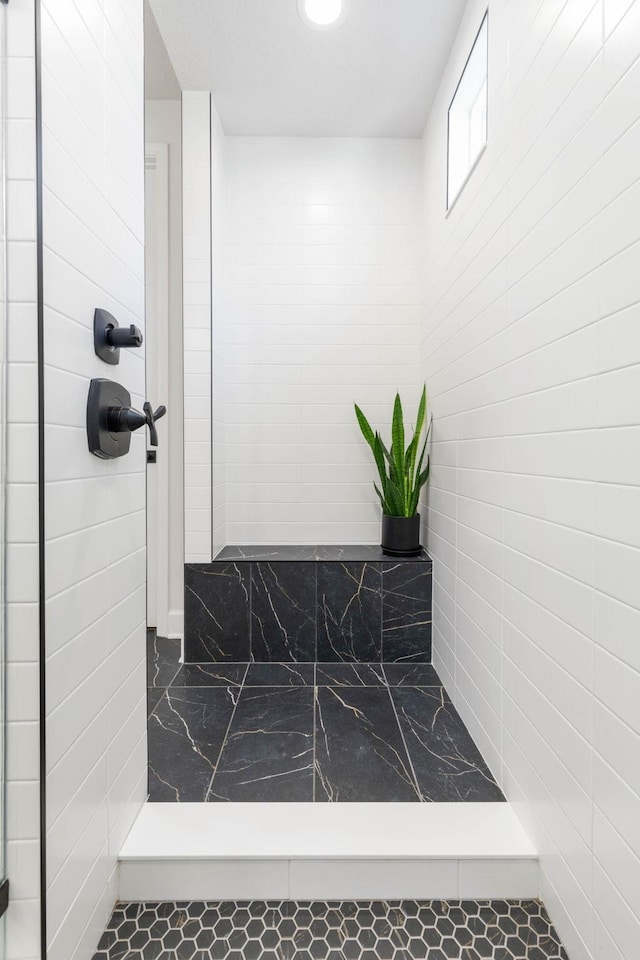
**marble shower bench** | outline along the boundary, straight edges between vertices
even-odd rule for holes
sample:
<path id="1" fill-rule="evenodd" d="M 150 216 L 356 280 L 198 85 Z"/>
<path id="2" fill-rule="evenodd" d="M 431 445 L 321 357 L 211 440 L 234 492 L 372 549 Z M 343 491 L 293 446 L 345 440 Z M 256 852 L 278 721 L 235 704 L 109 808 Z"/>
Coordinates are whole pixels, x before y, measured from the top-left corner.
<path id="1" fill-rule="evenodd" d="M 431 625 L 432 563 L 425 551 L 415 558 L 393 558 L 383 554 L 379 546 L 227 546 L 208 564 L 185 564 L 185 662 L 271 662 L 428 663 L 431 659 Z"/>

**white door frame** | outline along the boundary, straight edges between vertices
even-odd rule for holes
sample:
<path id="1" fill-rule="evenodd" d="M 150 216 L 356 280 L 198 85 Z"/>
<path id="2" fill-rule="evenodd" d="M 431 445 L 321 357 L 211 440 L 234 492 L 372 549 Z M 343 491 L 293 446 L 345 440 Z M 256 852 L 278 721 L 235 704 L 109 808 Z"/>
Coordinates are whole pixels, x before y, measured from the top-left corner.
<path id="1" fill-rule="evenodd" d="M 145 234 L 146 306 L 145 338 L 146 348 L 146 395 L 154 407 L 167 402 L 169 394 L 169 168 L 168 143 L 147 143 L 145 147 Z M 156 628 L 159 636 L 169 636 L 169 452 L 168 417 L 158 421 L 159 442 L 156 464 L 147 464 L 147 624 Z"/>

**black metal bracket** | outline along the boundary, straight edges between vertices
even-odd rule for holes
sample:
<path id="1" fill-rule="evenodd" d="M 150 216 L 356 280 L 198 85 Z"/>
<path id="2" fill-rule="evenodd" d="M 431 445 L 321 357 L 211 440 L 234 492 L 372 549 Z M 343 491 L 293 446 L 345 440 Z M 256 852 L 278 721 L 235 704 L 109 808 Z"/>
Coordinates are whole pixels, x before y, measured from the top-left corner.
<path id="1" fill-rule="evenodd" d="M 120 328 L 118 321 L 106 310 L 97 308 L 94 313 L 94 349 L 97 356 L 105 362 L 112 365 L 119 364 L 121 347 L 130 348 L 136 348 L 142 346 L 143 338 L 141 331 L 133 324 L 126 327 Z"/>
<path id="2" fill-rule="evenodd" d="M 0 917 L 7 911 L 9 903 L 9 880 L 5 878 L 0 884 Z M 2 0 L 2 2 L 7 2 L 7 0 Z"/>

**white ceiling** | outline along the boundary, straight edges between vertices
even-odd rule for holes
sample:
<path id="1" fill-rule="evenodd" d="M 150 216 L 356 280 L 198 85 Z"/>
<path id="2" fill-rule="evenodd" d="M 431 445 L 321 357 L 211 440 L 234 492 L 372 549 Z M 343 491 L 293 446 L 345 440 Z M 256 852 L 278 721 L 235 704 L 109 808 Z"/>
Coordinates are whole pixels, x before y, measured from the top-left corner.
<path id="1" fill-rule="evenodd" d="M 149 0 L 182 90 L 211 90 L 226 134 L 236 135 L 420 137 L 467 0 L 349 0 L 348 16 L 338 28 L 322 31 L 312 30 L 299 19 L 296 0 Z"/>
<path id="2" fill-rule="evenodd" d="M 152 11 L 147 0 L 144 2 L 145 57 L 145 98 L 151 100 L 173 100 L 181 98 L 181 89 L 161 35 L 158 28 Z"/>

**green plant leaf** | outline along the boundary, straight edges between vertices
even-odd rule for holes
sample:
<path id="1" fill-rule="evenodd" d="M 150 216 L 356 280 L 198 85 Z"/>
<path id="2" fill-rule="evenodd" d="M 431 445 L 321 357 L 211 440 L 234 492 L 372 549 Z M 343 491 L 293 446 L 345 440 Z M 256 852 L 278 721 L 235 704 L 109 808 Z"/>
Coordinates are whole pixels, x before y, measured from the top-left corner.
<path id="1" fill-rule="evenodd" d="M 358 422 L 362 433 L 369 446 L 373 448 L 374 436 L 374 432 L 360 407 L 356 404 L 354 404 L 355 411 Z"/>
<path id="2" fill-rule="evenodd" d="M 391 446 L 391 450 L 388 450 L 384 444 L 382 444 L 384 455 L 388 463 L 389 471 L 389 476 L 397 486 L 398 480 L 397 469 L 396 469 L 394 449 L 393 445 Z"/>
<path id="3" fill-rule="evenodd" d="M 395 484 L 390 480 L 387 485 L 387 496 L 386 501 L 389 512 L 388 515 L 395 516 L 404 516 L 404 506 L 400 492 Z"/>
<path id="4" fill-rule="evenodd" d="M 420 495 L 422 488 L 426 483 L 428 479 L 430 466 L 429 458 L 427 456 L 427 463 L 425 469 L 418 474 L 412 496 L 412 515 L 414 515 L 417 511 Z"/>
<path id="5" fill-rule="evenodd" d="M 376 432 L 372 446 L 374 457 L 380 478 L 383 491 L 386 489 L 387 477 L 386 465 L 385 460 L 382 441 L 378 432 Z"/>
<path id="6" fill-rule="evenodd" d="M 417 466 L 416 470 L 416 474 L 419 474 L 422 468 L 422 465 L 426 451 L 429 438 L 429 428 L 425 437 L 420 456 Z"/>
<path id="7" fill-rule="evenodd" d="M 430 470 L 430 461 L 428 457 L 425 469 L 422 471 L 418 477 L 416 486 L 417 486 L 418 493 L 426 483 L 428 479 Z"/>
<path id="8" fill-rule="evenodd" d="M 402 405 L 399 393 L 396 393 L 394 404 L 392 423 L 392 453 L 398 479 L 403 476 L 404 458 L 405 450 L 404 441 L 404 426 Z"/>
<path id="9" fill-rule="evenodd" d="M 387 504 L 383 495 L 376 483 L 374 481 L 373 485 L 376 492 L 380 500 L 383 511 L 383 513 L 388 514 Z"/>
<path id="10" fill-rule="evenodd" d="M 411 440 L 405 450 L 405 428 L 401 400 L 398 392 L 395 397 L 392 420 L 392 442 L 388 449 L 378 431 L 374 432 L 360 407 L 354 403 L 356 416 L 364 438 L 372 450 L 380 480 L 380 486 L 374 481 L 374 488 L 386 515 L 410 517 L 416 514 L 421 489 L 427 481 L 429 474 L 429 457 L 423 468 L 432 422 L 431 417 L 419 458 L 417 456 L 427 413 L 428 399 L 425 385 L 420 399 L 415 427 Z"/>
<path id="11" fill-rule="evenodd" d="M 409 462 L 407 469 L 410 485 L 413 486 L 418 448 L 424 424 L 427 401 L 426 384 L 423 389 L 419 404 L 414 435 L 411 444 L 409 445 L 408 452 L 410 451 Z"/>

